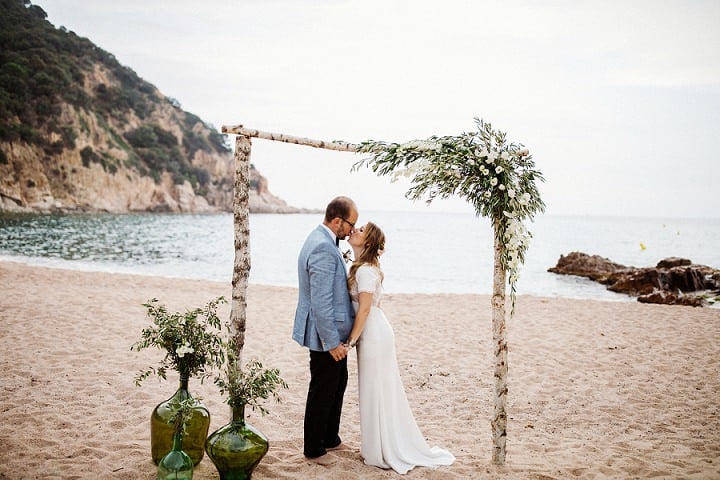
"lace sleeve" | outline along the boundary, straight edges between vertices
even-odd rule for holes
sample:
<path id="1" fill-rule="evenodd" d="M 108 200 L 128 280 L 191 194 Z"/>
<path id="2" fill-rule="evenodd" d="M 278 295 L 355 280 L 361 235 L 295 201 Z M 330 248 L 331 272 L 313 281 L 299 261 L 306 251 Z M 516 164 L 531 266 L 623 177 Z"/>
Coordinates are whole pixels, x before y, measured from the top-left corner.
<path id="1" fill-rule="evenodd" d="M 362 292 L 375 293 L 377 288 L 377 284 L 379 280 L 379 275 L 375 268 L 363 265 L 356 271 L 356 278 L 358 290 L 358 293 Z"/>

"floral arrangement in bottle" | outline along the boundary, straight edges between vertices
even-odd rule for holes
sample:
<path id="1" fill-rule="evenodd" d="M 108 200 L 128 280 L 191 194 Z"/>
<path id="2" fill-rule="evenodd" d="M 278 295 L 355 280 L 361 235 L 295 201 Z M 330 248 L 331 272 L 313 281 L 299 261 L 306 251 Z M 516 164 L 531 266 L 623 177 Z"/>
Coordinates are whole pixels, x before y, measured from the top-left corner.
<path id="1" fill-rule="evenodd" d="M 152 319 L 153 325 L 142 330 L 141 335 L 142 339 L 134 344 L 131 349 L 137 351 L 153 347 L 166 351 L 158 367 L 150 367 L 139 372 L 134 382 L 139 386 L 148 376 L 155 374 L 166 380 L 167 369 L 177 370 L 181 378 L 199 377 L 202 381 L 210 376 L 215 368 L 219 368 L 224 364 L 226 347 L 223 339 L 220 320 L 216 313 L 218 304 L 227 303 L 223 296 L 209 302 L 202 308 L 197 308 L 181 312 L 169 313 L 166 307 L 154 298 L 143 305 L 147 310 L 148 317 Z"/>
<path id="2" fill-rule="evenodd" d="M 208 455 L 216 467 L 221 478 L 239 478 L 250 479 L 253 472 L 269 449 L 269 441 L 263 433 L 245 421 L 245 407 L 249 406 L 253 409 L 257 409 L 264 415 L 269 411 L 262 405 L 262 401 L 272 397 L 279 403 L 278 387 L 289 388 L 277 369 L 264 369 L 262 364 L 256 359 L 251 360 L 242 369 L 237 358 L 236 349 L 231 348 L 228 353 L 228 365 L 224 375 L 216 377 L 215 382 L 232 411 L 231 421 L 208 436 L 205 446 Z"/>
<path id="3" fill-rule="evenodd" d="M 153 324 L 141 331 L 141 340 L 132 345 L 131 349 L 137 351 L 153 347 L 162 350 L 165 354 L 157 367 L 150 367 L 139 372 L 134 380 L 138 386 L 149 376 L 155 374 L 162 379 L 166 379 L 168 369 L 179 373 L 179 387 L 173 396 L 157 405 L 152 411 L 150 421 L 151 456 L 154 463 L 158 464 L 169 451 L 174 448 L 175 424 L 175 413 L 178 402 L 187 402 L 193 406 L 192 415 L 186 423 L 183 441 L 183 451 L 191 457 L 196 466 L 204 456 L 204 446 L 211 420 L 209 411 L 200 401 L 192 397 L 188 389 L 188 382 L 191 377 L 199 377 L 201 382 L 223 366 L 225 361 L 226 343 L 223 339 L 220 320 L 216 313 L 218 305 L 225 302 L 224 296 L 208 302 L 203 308 L 196 308 L 181 312 L 169 313 L 166 307 L 153 299 L 142 305 L 147 309 L 147 314 Z"/>

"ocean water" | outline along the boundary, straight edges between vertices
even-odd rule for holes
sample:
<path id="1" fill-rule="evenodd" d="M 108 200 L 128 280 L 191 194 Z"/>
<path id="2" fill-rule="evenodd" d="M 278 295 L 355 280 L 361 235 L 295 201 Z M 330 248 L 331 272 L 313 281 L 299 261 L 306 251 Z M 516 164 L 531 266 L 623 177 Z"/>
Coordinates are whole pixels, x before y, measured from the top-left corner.
<path id="1" fill-rule="evenodd" d="M 74 215 L 0 214 L 0 259 L 59 268 L 223 281 L 230 282 L 234 259 L 232 214 L 193 215 L 161 214 L 80 214 Z M 600 255 L 618 263 L 634 266 L 651 266 L 667 256 L 689 257 L 693 262 L 720 268 L 720 219 L 681 219 L 553 216 L 543 215 L 529 225 L 533 238 L 518 284 L 518 293 L 539 296 L 625 301 L 635 299 L 608 291 L 603 286 L 582 278 L 552 274 L 546 270 L 555 265 L 560 255 L 576 251 Z M 468 213 L 410 212 L 370 212 L 361 214 L 359 222 L 373 221 L 386 232 L 386 251 L 381 260 L 385 276 L 385 288 L 388 293 L 492 293 L 492 231 L 488 221 Z M 251 283 L 296 287 L 296 256 L 306 236 L 322 220 L 319 214 L 278 215 L 252 214 L 250 218 Z"/>

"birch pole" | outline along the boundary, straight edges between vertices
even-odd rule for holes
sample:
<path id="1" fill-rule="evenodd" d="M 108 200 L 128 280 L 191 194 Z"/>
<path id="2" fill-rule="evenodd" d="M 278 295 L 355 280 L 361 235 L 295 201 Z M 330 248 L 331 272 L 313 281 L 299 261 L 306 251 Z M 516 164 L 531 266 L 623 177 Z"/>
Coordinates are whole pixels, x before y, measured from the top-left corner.
<path id="1" fill-rule="evenodd" d="M 494 374 L 494 404 L 493 417 L 491 422 L 493 441 L 493 450 L 492 461 L 498 465 L 504 465 L 506 456 L 507 420 L 506 405 L 508 389 L 507 382 L 508 365 L 507 360 L 507 347 L 505 315 L 506 272 L 502 264 L 502 241 L 497 223 L 494 223 L 494 258 L 493 279 L 492 312 L 493 349 L 495 361 Z"/>
<path id="2" fill-rule="evenodd" d="M 241 364 L 241 355 L 244 345 L 247 315 L 247 291 L 249 274 L 251 266 L 250 247 L 249 214 L 249 169 L 251 149 L 251 141 L 248 136 L 238 135 L 236 139 L 236 145 L 234 158 L 235 170 L 233 207 L 234 223 L 234 245 L 235 253 L 232 280 L 232 297 L 229 327 L 231 347 L 235 349 L 235 359 L 238 370 Z"/>
<path id="3" fill-rule="evenodd" d="M 255 137 L 263 139 L 282 142 L 308 146 L 330 150 L 356 152 L 360 145 L 345 142 L 333 141 L 331 142 L 277 133 L 266 132 L 253 129 L 246 128 L 241 125 L 232 127 L 222 126 L 222 133 L 240 135 L 248 137 Z"/>

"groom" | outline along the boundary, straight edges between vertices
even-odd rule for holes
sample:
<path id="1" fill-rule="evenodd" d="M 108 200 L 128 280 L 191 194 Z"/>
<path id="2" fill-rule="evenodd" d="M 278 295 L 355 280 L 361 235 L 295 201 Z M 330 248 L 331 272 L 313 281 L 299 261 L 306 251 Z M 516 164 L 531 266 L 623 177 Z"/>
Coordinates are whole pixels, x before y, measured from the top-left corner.
<path id="1" fill-rule="evenodd" d="M 323 223 L 309 234 L 298 256 L 299 295 L 292 337 L 297 343 L 310 349 L 310 381 L 306 403 L 304 426 L 304 454 L 309 460 L 322 465 L 328 465 L 333 462 L 326 451 L 341 447 L 339 432 L 343 398 L 348 378 L 346 341 L 353 326 L 354 312 L 348 292 L 346 266 L 338 247 L 339 241 L 352 233 L 359 214 L 351 198 L 341 196 L 332 200 L 327 206 Z"/>

